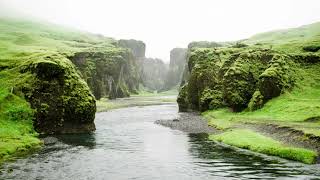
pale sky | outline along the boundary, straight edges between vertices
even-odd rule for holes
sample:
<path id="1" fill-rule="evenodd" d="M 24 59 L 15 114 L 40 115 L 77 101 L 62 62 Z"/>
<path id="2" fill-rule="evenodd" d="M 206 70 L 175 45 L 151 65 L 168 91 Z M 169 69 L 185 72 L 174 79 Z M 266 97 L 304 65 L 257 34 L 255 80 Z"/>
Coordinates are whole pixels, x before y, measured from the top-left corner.
<path id="1" fill-rule="evenodd" d="M 177 47 L 186 47 L 189 42 L 202 40 L 213 41 L 224 41 L 237 40 L 249 37 L 257 33 L 277 29 L 293 27 L 320 21 L 320 0 L 0 0 L 0 13 L 6 13 L 15 11 L 28 15 L 41 18 L 53 23 L 71 26 L 84 31 L 101 34 L 118 39 L 136 39 L 144 41 L 147 46 L 146 56 L 151 57 L 156 57 L 168 62 L 170 49 Z"/>

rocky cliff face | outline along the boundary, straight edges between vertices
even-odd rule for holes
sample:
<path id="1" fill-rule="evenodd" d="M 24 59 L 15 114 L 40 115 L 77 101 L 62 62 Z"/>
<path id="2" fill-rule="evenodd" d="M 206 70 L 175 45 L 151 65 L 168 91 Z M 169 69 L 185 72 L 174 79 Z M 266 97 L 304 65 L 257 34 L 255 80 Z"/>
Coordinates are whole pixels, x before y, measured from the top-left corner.
<path id="1" fill-rule="evenodd" d="M 190 70 L 188 64 L 189 55 L 191 54 L 191 50 L 197 48 L 215 48 L 222 47 L 223 45 L 219 43 L 215 42 L 203 41 L 195 41 L 190 43 L 189 42 L 186 54 L 186 58 L 184 67 L 180 83 L 180 86 L 184 85 L 188 80 L 190 75 Z"/>
<path id="2" fill-rule="evenodd" d="M 130 93 L 137 93 L 139 84 L 139 76 L 136 62 L 131 52 L 126 49 L 120 48 L 106 48 L 102 50 L 95 50 L 79 52 L 75 53 L 74 56 L 70 57 L 71 61 L 77 66 L 81 73 L 83 78 L 88 84 L 97 100 L 103 97 L 108 97 L 111 99 L 117 98 L 126 97 L 130 96 Z"/>
<path id="3" fill-rule="evenodd" d="M 35 109 L 34 114 L 35 119 L 34 124 L 35 130 L 40 133 L 50 134 L 57 133 L 72 133 L 89 132 L 95 130 L 94 120 L 96 108 L 95 99 L 87 85 L 81 78 L 77 72 L 73 64 L 66 58 L 58 54 L 47 54 L 44 56 L 39 56 L 25 60 L 20 66 L 5 70 L 14 72 L 14 71 L 18 70 L 20 79 L 13 84 L 12 93 L 13 93 L 19 96 L 25 96 L 25 98 L 30 104 L 33 109 Z"/>
<path id="4" fill-rule="evenodd" d="M 3 48 L 0 48 L 0 92 L 9 97 L 5 102 L 11 106 L 0 107 L 1 112 L 8 112 L 8 116 L 14 115 L 13 120 L 0 116 L 0 121 L 4 120 L 10 124 L 16 124 L 13 128 L 23 127 L 27 119 L 33 122 L 32 131 L 35 130 L 40 133 L 50 134 L 59 133 L 76 133 L 89 132 L 95 130 L 94 120 L 96 109 L 95 100 L 104 97 L 112 98 L 129 96 L 129 93 L 136 93 L 140 82 L 139 71 L 136 60 L 145 56 L 145 45 L 142 41 L 129 40 L 127 41 L 123 40 L 117 41 L 111 38 L 70 29 L 47 23 L 43 24 L 36 22 L 14 19 L 7 19 L 0 17 L 1 34 L 0 41 Z M 13 104 L 21 104 L 18 100 L 23 101 L 26 106 L 17 108 Z M 132 51 L 125 48 L 132 47 Z"/>
<path id="5" fill-rule="evenodd" d="M 133 54 L 135 61 L 137 65 L 137 70 L 139 73 L 139 78 L 141 83 L 148 89 L 153 91 L 157 90 L 161 90 L 164 88 L 165 84 L 165 80 L 168 68 L 161 59 L 147 58 L 145 56 L 146 46 L 144 42 L 136 40 L 130 39 L 132 40 L 127 40 L 121 39 L 118 43 L 121 47 L 129 49 Z"/>
<path id="6" fill-rule="evenodd" d="M 156 90 L 161 90 L 164 86 L 166 76 L 168 68 L 167 66 L 162 60 L 158 59 L 149 58 L 145 58 L 142 63 L 143 70 L 142 71 L 142 79 L 143 85 L 151 90 L 155 91 Z"/>
<path id="7" fill-rule="evenodd" d="M 144 42 L 132 39 L 129 40 L 121 39 L 118 42 L 119 46 L 121 47 L 130 49 L 132 52 L 134 57 L 139 60 L 140 59 L 145 58 L 145 56 L 146 46 Z"/>
<path id="8" fill-rule="evenodd" d="M 186 61 L 187 49 L 183 48 L 175 48 L 170 51 L 170 61 L 169 68 L 165 82 L 165 86 L 164 89 L 167 90 L 168 90 L 180 84 L 182 77 L 183 72 L 185 67 Z"/>
<path id="9" fill-rule="evenodd" d="M 315 61 L 319 62 L 320 58 L 313 55 L 306 54 L 304 60 L 295 54 L 289 54 L 266 49 L 245 47 L 241 48 L 222 48 L 218 49 L 212 48 L 195 48 L 189 49 L 188 56 L 188 75 L 187 83 L 182 86 L 179 94 L 178 101 L 180 111 L 186 111 L 189 109 L 202 111 L 224 107 L 229 107 L 235 111 L 241 111 L 247 108 L 250 110 L 255 110 L 260 108 L 269 100 L 292 88 L 299 77 L 297 73 L 299 66 Z"/>

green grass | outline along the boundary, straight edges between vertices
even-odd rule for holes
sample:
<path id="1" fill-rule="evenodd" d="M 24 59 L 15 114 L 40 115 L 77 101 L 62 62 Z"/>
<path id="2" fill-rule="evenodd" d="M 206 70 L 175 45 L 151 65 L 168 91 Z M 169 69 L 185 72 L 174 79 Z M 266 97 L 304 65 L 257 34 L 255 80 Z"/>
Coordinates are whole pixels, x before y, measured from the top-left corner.
<path id="1" fill-rule="evenodd" d="M 240 129 L 246 126 L 247 123 L 263 125 L 266 124 L 272 124 L 284 127 L 291 127 L 292 129 L 301 130 L 306 134 L 312 134 L 316 136 L 320 136 L 320 121 L 310 122 L 305 120 L 315 117 L 320 117 L 320 80 L 319 75 L 320 69 L 320 65 L 313 65 L 308 67 L 302 66 L 296 73 L 301 78 L 297 80 L 296 85 L 291 91 L 286 92 L 278 97 L 271 100 L 266 103 L 263 108 L 252 112 L 248 110 L 236 113 L 226 108 L 207 111 L 202 114 L 208 121 L 208 124 L 219 129 L 226 130 L 222 134 L 210 136 L 211 138 L 233 146 L 235 146 L 270 155 L 278 156 L 283 158 L 300 161 L 309 164 L 314 162 L 315 158 L 315 153 L 309 150 L 285 146 L 280 143 L 268 137 L 263 136 L 253 131 Z"/>
<path id="2" fill-rule="evenodd" d="M 32 148 L 37 148 L 41 146 L 41 141 L 37 138 L 37 134 L 34 130 L 32 122 L 33 115 L 33 111 L 28 103 L 23 99 L 11 93 L 4 88 L 0 88 L 0 162 L 10 157 L 10 156 L 25 152 Z"/>
<path id="3" fill-rule="evenodd" d="M 83 32 L 73 29 L 35 20 L 10 18 L 0 17 L 0 108 L 0 161 L 10 158 L 11 155 L 15 155 L 28 149 L 37 148 L 41 143 L 37 136 L 32 124 L 34 116 L 34 112 L 24 98 L 25 96 L 19 88 L 22 83 L 25 88 L 29 82 L 34 78 L 32 74 L 20 71 L 22 66 L 28 66 L 32 63 L 43 60 L 50 61 L 45 57 L 66 57 L 76 52 L 94 49 L 103 49 L 107 48 L 114 49 L 116 41 L 113 39 L 94 34 Z"/>
<path id="4" fill-rule="evenodd" d="M 209 139 L 218 141 L 230 145 L 260 153 L 276 156 L 287 159 L 299 161 L 307 164 L 311 164 L 315 162 L 317 157 L 317 153 L 311 150 L 301 148 L 297 148 L 289 146 L 284 145 L 277 141 L 248 129 L 238 129 L 229 131 L 216 135 L 209 135 Z"/>
<path id="5" fill-rule="evenodd" d="M 96 101 L 97 111 L 97 112 L 101 112 L 110 110 L 115 109 L 127 107 L 129 106 L 128 104 L 124 103 L 123 104 L 115 103 L 105 98 L 101 98 L 100 100 Z"/>
<path id="6" fill-rule="evenodd" d="M 176 95 L 178 94 L 178 90 L 176 89 L 171 89 L 171 90 L 160 92 L 152 92 L 144 90 L 141 90 L 137 93 L 139 94 L 133 94 L 130 96 L 135 97 L 142 97 L 146 96 L 149 97 L 164 96 L 169 96 Z"/>
<path id="7" fill-rule="evenodd" d="M 311 24 L 307 25 L 306 25 L 296 28 L 286 29 L 282 30 L 278 30 L 257 34 L 244 41 L 244 43 L 253 45 L 259 42 L 259 46 L 263 46 L 267 48 L 271 48 L 279 51 L 295 53 L 302 52 L 304 52 L 303 47 L 311 45 L 320 45 L 320 30 L 319 32 L 320 26 L 320 22 L 319 22 Z M 320 51 L 317 52 L 320 53 Z"/>
<path id="8" fill-rule="evenodd" d="M 106 98 L 103 98 L 97 101 L 96 102 L 97 108 L 97 112 L 101 112 L 110 110 L 114 109 L 130 107 L 137 106 L 143 106 L 158 105 L 171 103 L 175 103 L 176 101 L 175 95 L 174 97 L 173 97 L 166 95 L 160 95 L 160 93 L 156 95 L 136 95 L 132 96 L 129 98 L 122 98 L 124 99 L 119 98 L 116 100 L 110 100 Z"/>
<path id="9" fill-rule="evenodd" d="M 293 90 L 285 93 L 280 96 L 269 101 L 265 104 L 263 108 L 252 112 L 246 110 L 242 112 L 236 113 L 232 112 L 228 109 L 221 109 L 204 112 L 203 114 L 209 122 L 209 124 L 218 128 L 223 129 L 230 128 L 236 124 L 245 122 L 260 123 L 272 123 L 289 125 L 294 126 L 305 129 L 312 128 L 308 125 L 311 123 L 304 120 L 314 117 L 320 117 L 320 80 L 318 76 L 320 70 L 320 66 L 313 66 L 306 68 L 302 68 L 299 73 L 303 79 L 298 80 L 297 85 Z M 320 130 L 313 129 L 312 132 L 315 134 L 320 134 Z"/>
<path id="10" fill-rule="evenodd" d="M 82 32 L 77 30 L 43 22 L 32 20 L 34 21 L 20 19 L 8 18 L 0 18 L 0 51 L 2 54 L 1 58 L 4 59 L 10 58 L 14 58 L 20 55 L 24 55 L 23 56 L 41 52 L 58 52 L 66 54 L 79 51 L 86 48 L 98 47 L 113 47 L 112 43 L 116 40 L 93 34 Z"/>

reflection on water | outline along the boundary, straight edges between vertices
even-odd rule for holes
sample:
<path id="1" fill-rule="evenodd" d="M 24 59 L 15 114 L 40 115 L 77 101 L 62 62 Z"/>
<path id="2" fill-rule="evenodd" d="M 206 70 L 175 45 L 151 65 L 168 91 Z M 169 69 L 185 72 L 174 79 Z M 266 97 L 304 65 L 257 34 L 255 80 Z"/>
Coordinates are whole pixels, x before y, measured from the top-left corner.
<path id="1" fill-rule="evenodd" d="M 86 133 L 82 134 L 77 134 L 59 135 L 54 136 L 57 138 L 63 143 L 74 146 L 84 146 L 92 148 L 94 148 L 96 144 L 95 137 L 95 133 Z"/>
<path id="2" fill-rule="evenodd" d="M 5 164 L 1 170 L 0 179 L 123 179 L 207 179 L 237 178 L 245 179 L 254 178 L 269 179 L 282 177 L 299 178 L 315 178 L 320 176 L 319 165 L 305 165 L 298 163 L 261 156 L 228 148 L 207 140 L 207 134 L 189 134 L 167 128 L 154 124 L 154 120 L 175 118 L 177 114 L 177 105 L 159 105 L 140 108 L 136 107 L 120 109 L 97 114 L 96 119 L 97 132 L 90 134 L 56 136 L 58 141 L 47 146 L 39 152 L 34 154 L 27 158 L 22 158 L 12 163 Z"/>
<path id="3" fill-rule="evenodd" d="M 320 176 L 320 170 L 318 165 L 305 165 L 300 163 L 296 163 L 283 160 L 279 159 L 281 158 L 270 157 L 258 154 L 255 154 L 248 151 L 240 151 L 233 148 L 228 147 L 217 144 L 207 139 L 208 134 L 190 134 L 190 146 L 189 150 L 192 155 L 197 157 L 201 160 L 195 163 L 199 165 L 199 166 L 207 168 L 207 171 L 212 174 L 224 174 L 223 177 L 234 177 L 251 178 L 272 179 L 281 177 L 292 178 L 315 178 Z"/>

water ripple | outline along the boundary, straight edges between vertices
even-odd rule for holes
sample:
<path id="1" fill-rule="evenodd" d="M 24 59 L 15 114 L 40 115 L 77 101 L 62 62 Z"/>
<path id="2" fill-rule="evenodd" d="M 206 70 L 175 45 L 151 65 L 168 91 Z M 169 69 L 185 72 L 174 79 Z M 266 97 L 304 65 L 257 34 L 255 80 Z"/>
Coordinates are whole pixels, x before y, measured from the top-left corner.
<path id="1" fill-rule="evenodd" d="M 135 107 L 120 109 L 96 114 L 96 120 L 97 132 L 89 134 L 57 136 L 59 141 L 26 158 L 21 158 L 16 161 L 5 164 L 0 168 L 0 179 L 21 179 L 25 180 L 32 179 L 115 179 L 119 180 L 128 179 L 148 180 L 153 179 L 172 179 L 176 180 L 201 179 L 281 179 L 287 178 L 300 179 L 312 179 L 320 176 L 320 169 L 318 165 L 306 165 L 302 164 L 252 153 L 245 151 L 241 151 L 219 145 L 207 140 L 207 136 L 203 134 L 188 134 L 154 124 L 154 120 L 161 118 L 168 119 L 177 117 L 177 105 L 158 105 L 139 108 Z"/>

